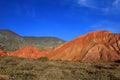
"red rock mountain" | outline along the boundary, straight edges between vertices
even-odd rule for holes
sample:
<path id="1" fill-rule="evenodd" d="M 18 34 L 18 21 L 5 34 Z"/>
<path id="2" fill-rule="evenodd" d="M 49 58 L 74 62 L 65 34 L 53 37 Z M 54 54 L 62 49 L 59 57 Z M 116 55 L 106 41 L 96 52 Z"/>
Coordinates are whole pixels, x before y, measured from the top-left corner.
<path id="1" fill-rule="evenodd" d="M 0 49 L 0 56 L 7 56 L 7 53 L 4 51 Z"/>
<path id="2" fill-rule="evenodd" d="M 55 49 L 49 56 L 48 54 L 48 58 L 54 60 L 60 60 L 58 59 L 65 60 L 76 61 L 78 60 L 84 62 L 90 62 L 94 61 L 92 62 L 101 61 L 109 61 L 120 60 L 120 34 L 114 34 L 107 31 L 93 31 L 95 32 L 91 32 L 82 36 L 80 36 L 69 42 L 67 42 L 61 45 L 56 48 Z"/>
<path id="3" fill-rule="evenodd" d="M 36 47 L 31 46 L 27 46 L 27 47 L 22 48 L 14 52 L 9 53 L 9 56 L 15 56 L 25 58 L 37 58 L 46 56 L 48 53 L 48 51 L 46 50 L 39 51 Z"/>

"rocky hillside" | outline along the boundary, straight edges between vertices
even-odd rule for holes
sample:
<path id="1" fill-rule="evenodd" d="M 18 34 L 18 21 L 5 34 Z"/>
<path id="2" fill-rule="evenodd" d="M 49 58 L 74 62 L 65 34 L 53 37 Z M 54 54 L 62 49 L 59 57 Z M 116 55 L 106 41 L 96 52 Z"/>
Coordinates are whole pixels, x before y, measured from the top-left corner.
<path id="1" fill-rule="evenodd" d="M 25 40 L 20 36 L 17 34 L 9 30 L 0 30 L 0 49 L 2 49 L 6 51 L 14 51 L 20 48 L 25 46 L 26 44 Z"/>
<path id="2" fill-rule="evenodd" d="M 61 44 L 65 42 L 65 41 L 55 37 L 23 37 L 26 42 L 28 42 L 28 45 L 31 46 L 35 46 L 40 50 L 45 48 L 49 48 L 52 49 Z"/>
<path id="3" fill-rule="evenodd" d="M 75 61 L 77 60 L 85 62 L 103 61 L 109 61 L 120 60 L 120 34 L 114 34 L 107 31 L 93 31 L 95 32 L 91 32 L 82 36 L 80 36 L 69 42 L 67 42 L 59 46 L 49 55 L 47 56 L 51 59 L 56 60 L 62 59 L 60 60 L 66 60 Z"/>
<path id="4" fill-rule="evenodd" d="M 46 48 L 44 49 L 48 48 L 52 49 L 61 44 L 65 42 L 65 41 L 58 38 L 52 37 L 28 37 L 30 36 L 26 37 L 23 37 L 9 30 L 0 30 L 0 49 L 2 49 L 8 52 L 10 51 L 14 51 L 21 48 L 28 46 L 34 46 L 38 48 L 40 50 L 44 48 Z"/>

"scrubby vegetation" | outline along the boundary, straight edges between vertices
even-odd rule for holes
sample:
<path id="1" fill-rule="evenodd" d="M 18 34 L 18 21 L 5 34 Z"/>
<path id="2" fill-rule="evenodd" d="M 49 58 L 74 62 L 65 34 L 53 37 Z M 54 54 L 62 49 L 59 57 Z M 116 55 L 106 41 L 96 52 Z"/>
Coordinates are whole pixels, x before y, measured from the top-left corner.
<path id="1" fill-rule="evenodd" d="M 13 57 L 0 57 L 0 80 L 120 80 L 120 63 L 108 62 L 110 63 L 84 63 L 77 61 L 75 62 L 63 61 L 57 60 L 59 61 L 55 61 L 47 60 L 49 59 L 42 57 L 44 58 L 34 59 L 28 59 Z"/>
<path id="2" fill-rule="evenodd" d="M 36 60 L 44 61 L 48 61 L 49 59 L 46 57 L 41 57 Z"/>

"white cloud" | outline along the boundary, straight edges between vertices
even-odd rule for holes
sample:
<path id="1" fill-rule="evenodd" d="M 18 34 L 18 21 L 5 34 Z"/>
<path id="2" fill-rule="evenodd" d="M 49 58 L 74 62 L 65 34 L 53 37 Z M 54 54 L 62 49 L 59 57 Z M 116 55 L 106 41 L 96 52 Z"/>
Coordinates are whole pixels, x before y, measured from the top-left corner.
<path id="1" fill-rule="evenodd" d="M 82 6 L 85 7 L 97 9 L 98 7 L 94 5 L 93 0 L 77 0 L 77 3 Z"/>
<path id="2" fill-rule="evenodd" d="M 107 6 L 103 11 L 108 14 L 120 14 L 120 0 L 116 0 L 110 4 L 112 5 L 111 6 Z"/>
<path id="3" fill-rule="evenodd" d="M 114 0 L 114 1 L 112 0 L 108 1 L 110 0 L 103 0 L 105 1 L 101 0 L 76 0 L 78 5 L 83 7 L 87 7 L 88 8 L 97 10 L 101 11 L 106 14 L 120 14 L 120 0 Z M 100 5 L 102 6 L 99 6 Z"/>
<path id="4" fill-rule="evenodd" d="M 116 0 L 113 4 L 113 8 L 120 11 L 120 0 Z"/>
<path id="5" fill-rule="evenodd" d="M 120 4 L 120 0 L 115 0 L 113 4 L 118 6 Z"/>

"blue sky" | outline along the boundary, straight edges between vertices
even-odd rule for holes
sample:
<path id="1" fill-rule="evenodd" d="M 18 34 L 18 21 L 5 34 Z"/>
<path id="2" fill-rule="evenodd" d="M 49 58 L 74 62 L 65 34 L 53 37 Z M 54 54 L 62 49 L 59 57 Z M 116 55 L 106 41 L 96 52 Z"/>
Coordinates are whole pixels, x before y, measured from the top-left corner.
<path id="1" fill-rule="evenodd" d="M 115 33 L 120 33 L 120 28 L 119 30 L 120 24 L 120 0 L 0 0 L 0 29 L 9 29 L 17 33 L 22 36 L 53 36 L 64 39 L 64 40 L 68 40 L 68 41 L 76 37 L 84 34 L 91 31 L 98 30 L 108 30 Z"/>

